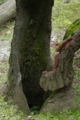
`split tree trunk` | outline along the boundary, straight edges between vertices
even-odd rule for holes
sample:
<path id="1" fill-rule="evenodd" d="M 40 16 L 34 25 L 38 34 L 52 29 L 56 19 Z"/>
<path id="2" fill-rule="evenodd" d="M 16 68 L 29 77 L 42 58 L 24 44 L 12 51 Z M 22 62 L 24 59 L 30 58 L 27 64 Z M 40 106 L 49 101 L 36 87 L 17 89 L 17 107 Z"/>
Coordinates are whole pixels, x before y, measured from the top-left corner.
<path id="1" fill-rule="evenodd" d="M 42 84 L 42 89 L 39 84 L 39 80 L 43 71 L 46 70 L 50 70 L 51 68 L 50 48 L 50 44 L 51 26 L 51 15 L 53 0 L 16 0 L 17 6 L 17 15 L 16 20 L 14 33 L 11 47 L 10 64 L 8 80 L 8 84 L 6 94 L 6 98 L 9 99 L 13 99 L 18 105 L 22 110 L 26 111 L 27 115 L 30 111 L 29 107 L 36 106 L 37 106 L 41 107 L 43 103 L 43 99 L 45 91 L 44 87 L 46 87 Z M 53 75 L 47 77 L 47 81 L 44 80 L 46 86 L 46 84 L 49 78 L 51 80 L 47 83 L 51 82 L 47 87 L 47 90 L 49 90 L 53 91 L 55 89 L 52 89 L 55 87 L 56 92 L 55 95 L 49 97 L 46 102 L 43 106 L 41 110 L 43 111 L 56 112 L 59 107 L 59 110 L 67 107 L 71 102 L 67 101 L 70 103 L 64 105 L 64 108 L 62 105 L 63 99 L 65 103 L 66 103 L 68 94 L 68 92 L 70 97 L 70 92 L 71 85 L 73 78 L 73 70 L 72 65 L 74 54 L 75 51 L 79 49 L 80 45 L 80 32 L 79 35 L 77 39 L 76 40 L 76 44 L 73 45 L 67 48 L 66 50 L 62 51 L 59 64 L 57 71 L 52 73 Z M 57 80 L 56 88 L 55 86 L 53 88 L 54 83 L 54 81 L 52 81 L 52 78 L 55 78 L 55 82 Z M 75 40 L 75 37 L 72 38 Z M 58 101 L 58 104 L 54 104 L 57 103 Z M 65 60 L 67 59 L 68 61 Z M 68 70 L 69 67 L 69 72 Z M 62 97 L 65 96 L 67 97 Z"/>
<path id="2" fill-rule="evenodd" d="M 14 18 L 16 14 L 16 5 L 15 0 L 7 0 L 6 2 L 1 5 L 0 6 L 0 26 L 12 18 Z"/>
<path id="3" fill-rule="evenodd" d="M 6 95 L 7 99 L 11 99 L 10 98 L 14 99 L 15 103 L 17 103 L 20 108 L 24 110 L 28 113 L 30 113 L 30 111 L 28 105 L 31 107 L 32 106 L 42 106 L 43 102 L 44 90 L 40 87 L 39 82 L 40 76 L 41 78 L 42 71 L 47 70 L 45 69 L 49 70 L 51 66 L 50 48 L 50 44 L 51 26 L 51 15 L 53 0 L 16 0 L 17 6 L 17 14 L 14 33 L 11 47 L 10 64 L 9 73 L 7 90 Z M 28 104 L 27 102 L 28 99 Z"/>
<path id="4" fill-rule="evenodd" d="M 53 72 L 48 76 L 44 76 L 43 81 L 45 81 L 45 85 L 44 84 L 40 85 L 43 87 L 41 88 L 39 84 L 39 80 L 43 71 L 46 70 L 50 70 L 52 65 L 51 63 L 50 52 L 50 46 L 51 24 L 51 15 L 53 0 L 42 0 L 16 0 L 17 6 L 17 15 L 15 24 L 15 28 L 12 42 L 11 47 L 11 53 L 9 63 L 10 61 L 10 66 L 9 70 L 7 87 L 6 96 L 7 99 L 13 99 L 18 106 L 28 114 L 30 113 L 30 111 L 29 107 L 36 106 L 42 107 L 44 96 L 45 90 L 44 88 L 49 91 L 49 90 L 53 91 L 56 90 L 55 95 L 51 95 L 47 100 L 43 106 L 41 110 L 44 111 L 54 112 L 60 110 L 67 107 L 67 105 L 69 106 L 71 102 L 67 98 L 67 96 L 71 96 L 71 85 L 73 78 L 73 69 L 72 64 L 73 62 L 74 52 L 79 49 L 80 45 L 80 33 L 78 34 L 78 38 L 74 36 L 72 40 L 76 40 L 76 44 L 73 45 L 61 52 L 61 55 L 58 68 L 57 71 Z M 48 78 L 46 80 L 46 82 L 44 78 Z M 62 104 L 62 103 L 64 99 L 64 104 Z M 68 102 L 65 105 L 66 101 L 68 101 Z M 54 83 L 55 80 L 55 85 Z"/>

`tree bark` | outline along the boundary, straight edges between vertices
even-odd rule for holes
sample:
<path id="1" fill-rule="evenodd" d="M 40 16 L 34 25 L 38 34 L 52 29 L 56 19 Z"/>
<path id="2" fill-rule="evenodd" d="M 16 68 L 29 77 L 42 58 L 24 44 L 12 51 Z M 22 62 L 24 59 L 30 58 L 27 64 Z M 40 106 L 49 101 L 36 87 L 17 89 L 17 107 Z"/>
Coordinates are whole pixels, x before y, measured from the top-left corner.
<path id="1" fill-rule="evenodd" d="M 50 70 L 52 65 L 51 61 L 50 52 L 50 44 L 51 26 L 51 14 L 52 10 L 53 0 L 44 0 L 16 0 L 17 6 L 17 12 L 15 26 L 13 38 L 11 46 L 11 53 L 9 62 L 10 64 L 9 72 L 8 77 L 8 84 L 7 88 L 6 97 L 7 99 L 11 98 L 17 103 L 19 107 L 28 113 L 30 113 L 30 111 L 28 105 L 31 107 L 32 106 L 42 106 L 43 102 L 44 90 L 40 87 L 39 82 L 40 76 L 41 78 L 42 71 L 47 70 L 45 69 Z M 27 101 L 28 99 L 28 103 L 27 105 Z"/>
<path id="2" fill-rule="evenodd" d="M 16 5 L 15 0 L 7 0 L 6 2 L 1 5 L 0 6 L 0 26 L 12 18 L 14 18 L 16 14 Z"/>
<path id="3" fill-rule="evenodd" d="M 74 52 L 79 49 L 80 45 L 80 32 L 76 35 L 72 37 L 73 41 L 75 41 L 75 44 L 71 45 L 67 48 L 61 52 L 58 69 L 54 72 L 53 70 L 49 77 L 49 74 L 47 77 L 44 75 L 41 76 L 42 72 L 46 70 L 48 71 L 52 69 L 52 64 L 50 54 L 50 45 L 51 25 L 51 14 L 52 10 L 53 0 L 42 0 L 16 0 L 17 10 L 17 12 L 15 26 L 13 38 L 11 46 L 11 53 L 9 61 L 10 64 L 8 76 L 8 80 L 6 94 L 6 98 L 9 99 L 13 99 L 16 104 L 29 115 L 30 111 L 29 107 L 35 106 L 39 106 L 39 110 L 42 106 L 42 111 L 49 111 L 53 112 L 59 108 L 59 110 L 65 108 L 70 105 L 71 101 L 68 101 L 67 104 L 64 104 L 64 108 L 62 105 L 62 102 L 66 103 L 68 94 L 69 91 L 69 96 L 71 96 L 70 92 L 71 90 L 71 85 L 73 78 L 73 69 L 72 64 L 73 62 Z M 56 90 L 55 95 L 55 97 L 53 93 L 49 98 L 49 95 L 47 95 L 48 99 L 46 101 L 44 105 L 43 106 L 45 92 L 46 93 L 44 88 L 48 81 L 48 85 L 46 89 L 46 90 L 55 92 L 53 91 Z M 41 80 L 45 81 L 45 85 L 43 84 L 42 83 L 40 88 L 39 82 L 40 78 L 41 78 Z M 56 87 L 54 86 L 54 82 L 55 80 Z M 48 109 L 50 105 L 51 109 Z M 57 102 L 59 104 L 54 104 Z M 63 98 L 62 100 L 61 97 Z"/>
<path id="4" fill-rule="evenodd" d="M 59 112 L 63 110 L 64 109 L 68 108 L 72 109 L 73 108 L 77 108 L 78 105 L 75 104 L 72 99 L 73 99 L 74 96 L 72 86 L 73 79 L 75 74 L 74 75 L 73 65 L 72 67 L 73 63 L 74 54 L 80 47 L 80 29 L 77 33 L 72 36 L 72 44 L 71 44 L 67 47 L 61 51 L 60 56 L 58 67 L 56 70 L 48 72 L 47 74 L 42 74 L 42 76 L 40 80 L 40 84 L 42 88 L 46 91 L 51 90 L 49 91 L 53 91 L 52 95 L 47 99 L 41 110 L 42 111 L 47 112 L 45 111 L 50 112 Z"/>

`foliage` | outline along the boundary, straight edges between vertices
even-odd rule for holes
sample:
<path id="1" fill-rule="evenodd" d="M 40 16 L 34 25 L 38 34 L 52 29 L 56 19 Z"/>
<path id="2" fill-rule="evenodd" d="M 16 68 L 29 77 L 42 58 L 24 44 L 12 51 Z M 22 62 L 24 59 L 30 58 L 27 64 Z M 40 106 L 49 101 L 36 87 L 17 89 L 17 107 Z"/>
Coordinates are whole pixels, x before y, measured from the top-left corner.
<path id="1" fill-rule="evenodd" d="M 4 3 L 6 0 L 0 0 L 0 4 Z"/>
<path id="2" fill-rule="evenodd" d="M 46 113 L 44 114 L 45 113 L 38 115 L 37 115 L 35 120 L 79 120 L 80 118 L 80 110 L 74 110 L 72 111 L 67 109 L 63 111 L 62 112 L 53 114 L 51 113 Z"/>
<path id="3" fill-rule="evenodd" d="M 24 116 L 24 112 L 23 114 L 19 109 L 18 111 L 17 106 L 11 104 L 11 103 L 4 101 L 4 97 L 0 95 L 0 120 L 21 120 L 19 119 L 24 120 L 25 114 Z"/>
<path id="4" fill-rule="evenodd" d="M 72 23 L 77 19 L 80 18 L 80 1 L 78 0 L 71 0 L 69 1 L 71 2 L 67 3 L 64 2 L 68 0 L 55 0 L 54 6 L 53 6 L 52 21 L 53 22 L 52 27 L 53 31 L 52 32 L 53 36 L 54 34 L 60 38 L 58 39 L 62 39 L 67 29 L 71 24 Z"/>

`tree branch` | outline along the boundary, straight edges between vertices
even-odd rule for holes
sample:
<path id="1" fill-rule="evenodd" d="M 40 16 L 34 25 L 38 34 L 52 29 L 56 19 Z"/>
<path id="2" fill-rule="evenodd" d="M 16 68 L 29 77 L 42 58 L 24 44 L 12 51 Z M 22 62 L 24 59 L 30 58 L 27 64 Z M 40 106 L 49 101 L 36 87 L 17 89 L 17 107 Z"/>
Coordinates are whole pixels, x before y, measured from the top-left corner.
<path id="1" fill-rule="evenodd" d="M 40 79 L 40 86 L 46 91 L 50 90 L 53 91 L 57 90 L 65 86 L 67 86 L 71 84 L 73 80 L 74 76 L 73 63 L 74 54 L 80 47 L 80 29 L 78 32 L 73 35 L 71 39 L 72 39 L 71 43 L 66 47 L 63 47 L 65 48 L 61 50 L 60 55 L 60 56 L 57 69 L 55 70 L 53 70 L 48 72 L 46 71 L 45 73 L 44 71 Z"/>

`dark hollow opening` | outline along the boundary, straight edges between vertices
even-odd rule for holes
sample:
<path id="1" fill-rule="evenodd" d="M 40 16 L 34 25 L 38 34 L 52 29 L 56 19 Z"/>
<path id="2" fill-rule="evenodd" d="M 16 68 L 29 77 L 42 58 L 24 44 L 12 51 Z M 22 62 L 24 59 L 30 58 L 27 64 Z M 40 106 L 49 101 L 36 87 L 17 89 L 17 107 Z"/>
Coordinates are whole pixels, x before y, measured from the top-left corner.
<path id="1" fill-rule="evenodd" d="M 28 104 L 30 108 L 33 108 L 33 107 L 39 111 L 41 108 L 45 100 L 46 100 L 50 93 L 49 91 L 47 92 L 44 91 L 40 86 L 39 84 L 39 80 L 43 72 L 46 69 L 46 66 L 49 64 L 49 53 L 47 52 L 49 48 L 48 42 L 49 43 L 49 38 L 50 38 L 50 26 L 48 28 L 46 28 L 47 23 L 45 23 L 45 20 L 46 18 L 44 19 L 43 15 L 41 13 L 43 13 L 42 10 L 44 11 L 45 17 L 47 17 L 46 11 L 47 7 L 44 6 L 44 7 L 42 6 L 42 3 L 43 5 L 46 5 L 44 4 L 45 1 L 43 2 L 43 0 L 41 0 L 40 2 L 39 1 L 36 1 L 35 2 L 30 0 L 28 1 L 24 0 L 24 2 L 23 1 L 21 1 L 21 4 L 20 4 L 22 9 L 21 9 L 20 15 L 21 15 L 20 22 L 21 22 L 21 27 L 20 27 L 20 31 L 21 33 L 19 38 L 20 38 L 19 40 L 20 40 L 20 44 L 19 44 L 19 65 L 20 65 L 20 71 L 22 76 L 22 87 L 23 87 L 23 91 L 26 97 L 28 102 Z M 50 22 L 50 20 L 46 20 L 46 21 L 49 21 Z M 44 10 L 44 7 L 45 7 L 45 10 Z M 49 33 L 49 35 L 47 35 Z"/>
<path id="2" fill-rule="evenodd" d="M 51 92 L 50 91 L 46 92 L 42 89 L 41 88 L 39 85 L 39 89 L 41 90 L 37 91 L 39 90 L 33 91 L 35 90 L 29 90 L 26 88 L 27 84 L 27 81 L 23 80 L 22 79 L 22 83 L 23 91 L 26 97 L 29 107 L 32 112 L 34 112 L 34 114 L 38 113 L 43 105 L 44 101 L 48 98 Z"/>

